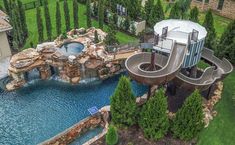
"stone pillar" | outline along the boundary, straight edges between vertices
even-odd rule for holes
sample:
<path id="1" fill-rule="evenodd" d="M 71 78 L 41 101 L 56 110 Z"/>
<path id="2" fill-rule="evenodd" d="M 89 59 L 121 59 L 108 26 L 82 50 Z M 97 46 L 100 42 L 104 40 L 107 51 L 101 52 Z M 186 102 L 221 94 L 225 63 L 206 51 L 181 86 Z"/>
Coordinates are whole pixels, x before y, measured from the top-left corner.
<path id="1" fill-rule="evenodd" d="M 41 79 L 46 80 L 44 79 L 48 79 L 51 75 L 50 67 L 47 65 L 40 67 L 39 70 Z"/>
<path id="2" fill-rule="evenodd" d="M 190 77 L 195 78 L 197 77 L 197 66 L 193 66 L 190 70 Z"/>

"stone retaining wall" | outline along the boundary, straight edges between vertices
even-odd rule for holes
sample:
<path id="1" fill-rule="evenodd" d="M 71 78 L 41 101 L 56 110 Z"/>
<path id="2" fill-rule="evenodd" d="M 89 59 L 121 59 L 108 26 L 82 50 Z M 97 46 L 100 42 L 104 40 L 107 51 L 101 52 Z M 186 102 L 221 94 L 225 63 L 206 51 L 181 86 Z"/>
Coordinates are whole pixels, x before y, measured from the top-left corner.
<path id="1" fill-rule="evenodd" d="M 94 128 L 102 124 L 102 117 L 101 115 L 98 115 L 94 116 L 88 117 L 76 124 L 62 132 L 55 136 L 39 144 L 40 145 L 66 145 L 70 143 L 80 136 L 80 135 L 84 133 L 88 130 L 92 128 Z"/>

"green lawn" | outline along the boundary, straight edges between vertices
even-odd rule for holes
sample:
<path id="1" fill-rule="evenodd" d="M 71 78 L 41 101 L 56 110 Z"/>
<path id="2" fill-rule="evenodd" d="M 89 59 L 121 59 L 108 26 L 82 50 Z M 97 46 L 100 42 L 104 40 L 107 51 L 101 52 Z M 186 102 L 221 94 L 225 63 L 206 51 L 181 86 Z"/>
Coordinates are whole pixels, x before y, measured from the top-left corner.
<path id="1" fill-rule="evenodd" d="M 204 129 L 200 134 L 199 138 L 198 145 L 234 145 L 235 143 L 235 106 L 233 98 L 234 98 L 235 94 L 235 71 L 233 71 L 224 81 L 224 89 L 222 94 L 222 98 L 215 108 L 218 113 L 218 114 L 210 124 L 208 128 Z"/>
<path id="2" fill-rule="evenodd" d="M 205 69 L 210 66 L 209 64 L 202 60 L 200 61 L 199 62 L 197 65 L 198 68 Z"/>
<path id="3" fill-rule="evenodd" d="M 29 33 L 29 37 L 24 47 L 24 49 L 30 47 L 30 42 L 34 42 L 33 43 L 35 46 L 38 42 L 38 36 L 36 24 L 36 11 L 37 10 L 34 9 L 26 11 L 26 16 Z M 55 1 L 51 1 L 49 4 L 50 13 L 51 17 L 52 25 L 52 29 L 53 37 L 55 38 L 57 37 L 56 32 L 56 19 L 55 15 L 56 11 L 56 3 Z M 79 4 L 79 23 L 80 27 L 86 27 L 86 15 L 84 15 L 86 11 L 86 9 L 85 5 Z M 133 37 L 121 32 L 118 32 L 116 36 L 120 42 L 120 43 L 124 43 L 136 41 L 138 40 L 134 37 Z M 65 27 L 63 7 L 63 2 L 60 3 L 61 8 L 62 22 L 62 32 L 65 32 Z M 68 2 L 70 10 L 70 15 L 71 25 L 71 29 L 73 26 L 73 20 L 72 5 L 72 1 L 70 0 Z M 97 21 L 92 21 L 93 26 L 98 27 L 98 25 Z M 46 30 L 44 26 L 44 36 L 46 39 Z M 107 30 L 107 26 L 105 26 L 105 31 Z M 42 10 L 42 14 L 44 14 L 43 11 L 43 7 Z M 45 23 L 44 21 L 44 25 L 45 27 Z M 44 19 L 44 16 L 43 17 Z"/>

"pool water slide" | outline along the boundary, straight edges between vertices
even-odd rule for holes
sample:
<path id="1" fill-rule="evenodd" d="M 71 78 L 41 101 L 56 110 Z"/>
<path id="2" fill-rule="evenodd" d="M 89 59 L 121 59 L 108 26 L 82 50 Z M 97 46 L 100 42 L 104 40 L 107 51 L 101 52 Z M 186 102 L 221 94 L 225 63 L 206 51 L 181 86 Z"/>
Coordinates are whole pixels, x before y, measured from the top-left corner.
<path id="1" fill-rule="evenodd" d="M 214 53 L 212 50 L 205 48 L 204 48 L 202 52 L 202 58 L 204 59 L 211 64 L 212 64 L 212 66 L 205 69 L 201 77 L 197 78 L 191 78 L 181 73 L 178 73 L 178 74 L 174 80 L 177 84 L 184 88 L 191 89 L 196 89 L 205 90 L 209 88 L 212 84 L 219 80 L 220 80 L 224 79 L 227 75 L 233 71 L 233 67 L 232 65 L 228 60 L 224 58 L 221 60 L 215 56 L 214 57 Z"/>
<path id="2" fill-rule="evenodd" d="M 138 82 L 148 85 L 158 85 L 169 81 L 175 78 L 176 76 L 179 72 L 183 63 L 187 50 L 187 46 L 183 44 L 175 43 L 173 43 L 171 51 L 169 57 L 159 53 L 155 53 L 155 65 L 161 68 L 153 71 L 149 71 L 143 68 L 143 66 L 150 66 L 151 58 L 151 53 L 146 52 L 135 54 L 130 57 L 126 60 L 125 65 L 131 77 Z"/>

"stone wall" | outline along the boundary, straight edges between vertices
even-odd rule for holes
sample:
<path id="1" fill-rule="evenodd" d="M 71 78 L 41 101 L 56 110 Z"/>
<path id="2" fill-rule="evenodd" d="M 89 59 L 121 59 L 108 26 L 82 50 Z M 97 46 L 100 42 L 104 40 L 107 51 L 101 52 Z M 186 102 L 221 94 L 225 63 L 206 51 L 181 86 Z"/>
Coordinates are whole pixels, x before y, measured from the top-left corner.
<path id="1" fill-rule="evenodd" d="M 100 125 L 102 121 L 102 117 L 99 115 L 97 116 L 92 116 L 85 119 L 74 125 L 66 130 L 55 136 L 39 144 L 40 145 L 65 145 L 70 143 L 80 136 L 80 135 L 84 133 L 88 130 L 92 128 L 94 128 Z"/>
<path id="2" fill-rule="evenodd" d="M 209 9 L 211 9 L 216 12 L 216 13 L 220 15 L 231 19 L 235 19 L 235 1 L 233 0 L 224 0 L 224 2 L 222 10 L 217 9 L 218 7 L 219 0 L 209 0 L 209 3 L 205 3 L 204 0 L 201 1 L 203 2 L 196 0 L 192 0 L 191 5 L 191 7 L 197 6 L 201 11 L 205 11 Z"/>

